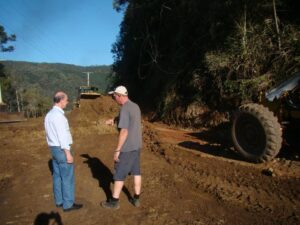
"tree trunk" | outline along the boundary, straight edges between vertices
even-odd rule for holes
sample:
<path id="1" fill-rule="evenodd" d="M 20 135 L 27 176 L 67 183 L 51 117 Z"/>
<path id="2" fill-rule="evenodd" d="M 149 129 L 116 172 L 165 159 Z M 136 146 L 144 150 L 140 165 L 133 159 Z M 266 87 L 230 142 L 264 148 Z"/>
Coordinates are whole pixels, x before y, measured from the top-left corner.
<path id="1" fill-rule="evenodd" d="M 278 23 L 278 20 L 276 8 L 276 0 L 273 0 L 273 10 L 275 23 L 277 35 L 278 43 L 278 47 L 280 51 L 281 49 L 281 44 L 280 31 Z"/>
<path id="2" fill-rule="evenodd" d="M 244 14 L 243 29 L 242 48 L 243 46 L 243 54 L 246 54 L 247 52 L 246 45 L 247 45 L 246 41 L 247 43 L 247 6 L 245 2 L 244 7 Z"/>
<path id="3" fill-rule="evenodd" d="M 20 107 L 19 96 L 18 98 L 19 95 L 17 89 L 15 90 L 17 105 L 17 109 L 19 113 L 20 111 Z"/>
<path id="4" fill-rule="evenodd" d="M 242 57 L 245 59 L 247 59 L 248 50 L 247 49 L 247 5 L 245 2 L 244 7 L 244 14 L 242 30 L 243 34 L 242 39 Z M 243 70 L 243 77 L 245 78 L 247 74 L 247 72 L 245 68 Z M 245 61 L 244 63 L 246 63 Z"/>
<path id="5" fill-rule="evenodd" d="M 22 91 L 20 94 L 19 92 L 20 98 L 20 108 L 22 112 L 24 109 L 23 100 Z"/>

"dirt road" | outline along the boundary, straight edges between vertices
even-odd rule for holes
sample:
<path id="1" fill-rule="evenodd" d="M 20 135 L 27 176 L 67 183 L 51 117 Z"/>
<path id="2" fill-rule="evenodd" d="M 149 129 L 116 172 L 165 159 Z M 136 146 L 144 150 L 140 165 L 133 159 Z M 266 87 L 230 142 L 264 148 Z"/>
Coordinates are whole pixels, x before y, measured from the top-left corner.
<path id="1" fill-rule="evenodd" d="M 115 147 L 117 138 L 117 131 L 113 128 L 108 128 L 103 126 L 104 119 L 115 114 L 117 109 L 112 105 L 104 109 L 100 102 L 96 108 L 90 101 L 68 115 L 74 139 L 76 186 L 76 200 L 85 205 L 82 210 L 65 213 L 55 207 L 53 200 L 50 162 L 51 158 L 46 144 L 42 118 L 20 123 L 0 124 L 0 224 L 62 224 L 67 225 L 126 224 L 130 225 L 135 224 L 184 224 L 223 225 L 294 224 L 300 224 L 300 160 L 291 160 L 281 157 L 271 162 L 263 164 L 252 164 L 242 161 L 236 153 L 231 149 L 229 144 L 220 143 L 213 138 L 222 136 L 222 132 L 213 134 L 206 130 L 195 132 L 173 129 L 161 124 L 143 122 L 144 144 L 142 156 L 143 189 L 141 197 L 141 208 L 136 208 L 129 203 L 128 198 L 133 192 L 131 176 L 126 182 L 126 188 L 121 195 L 119 210 L 108 210 L 100 207 L 100 201 L 105 200 L 111 191 L 112 184 L 111 180 L 113 171 L 112 151 Z"/>

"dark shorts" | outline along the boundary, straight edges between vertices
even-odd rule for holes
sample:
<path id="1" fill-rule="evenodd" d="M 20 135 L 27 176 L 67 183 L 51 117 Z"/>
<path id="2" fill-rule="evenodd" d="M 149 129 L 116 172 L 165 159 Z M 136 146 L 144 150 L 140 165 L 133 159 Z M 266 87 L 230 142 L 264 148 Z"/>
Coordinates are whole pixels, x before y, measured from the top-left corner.
<path id="1" fill-rule="evenodd" d="M 141 175 L 140 172 L 140 151 L 138 150 L 134 150 L 136 151 L 125 152 L 121 152 L 119 156 L 119 161 L 115 163 L 115 169 L 114 180 L 117 181 L 124 181 L 128 174 L 129 175 Z"/>

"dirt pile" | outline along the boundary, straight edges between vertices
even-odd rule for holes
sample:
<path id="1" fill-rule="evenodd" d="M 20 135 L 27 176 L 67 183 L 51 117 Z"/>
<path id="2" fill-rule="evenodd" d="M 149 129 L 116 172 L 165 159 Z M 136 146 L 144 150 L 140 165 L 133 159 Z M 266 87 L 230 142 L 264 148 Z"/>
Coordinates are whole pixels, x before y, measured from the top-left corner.
<path id="1" fill-rule="evenodd" d="M 191 128 L 196 128 L 198 129 L 204 127 L 215 127 L 229 120 L 229 116 L 227 113 L 215 111 L 211 111 L 208 107 L 204 106 L 199 103 L 195 102 L 185 107 L 179 106 L 164 113 L 162 119 L 166 124 L 171 125 L 175 125 L 180 127 Z"/>
<path id="2" fill-rule="evenodd" d="M 67 117 L 68 117 L 72 133 L 76 138 L 83 135 L 91 135 L 95 133 L 99 134 L 112 133 L 116 133 L 116 127 L 109 126 L 105 125 L 105 121 L 118 115 L 119 111 L 119 107 L 117 103 L 109 96 L 101 96 L 95 99 L 80 99 L 80 107 L 74 109 L 69 113 L 67 113 Z"/>
<path id="3" fill-rule="evenodd" d="M 95 99 L 81 99 L 80 102 L 80 106 L 77 108 L 73 109 L 69 115 L 68 116 L 71 121 L 76 122 L 91 122 L 99 120 L 99 118 L 105 118 L 110 117 L 115 114 L 118 114 L 119 110 L 119 106 L 117 104 L 110 96 L 101 96 Z"/>
<path id="4" fill-rule="evenodd" d="M 164 125 L 147 123 L 145 127 L 144 138 L 147 149 L 165 159 L 178 174 L 183 179 L 192 187 L 196 189 L 200 192 L 204 192 L 216 198 L 225 205 L 227 204 L 238 207 L 245 210 L 259 218 L 256 222 L 253 218 L 250 224 L 299 224 L 300 220 L 300 213 L 299 209 L 300 201 L 299 195 L 300 175 L 300 162 L 286 159 L 287 158 L 277 158 L 270 162 L 259 164 L 255 164 L 244 162 L 241 157 L 232 150 L 228 149 L 223 145 L 214 143 L 211 138 L 209 142 L 205 137 L 206 129 L 198 133 L 189 131 L 171 129 Z M 234 222 L 224 224 L 246 224 L 243 222 Z M 230 215 L 225 219 L 228 221 Z"/>
<path id="5" fill-rule="evenodd" d="M 43 125 L 43 118 L 36 119 L 21 123 L 0 124 L 0 210 L 1 224 L 35 225 L 50 224 L 94 225 L 98 224 L 149 225 L 171 225 L 175 224 L 196 225 L 271 225 L 275 224 L 290 225 L 300 224 L 300 214 L 299 210 L 300 200 L 300 162 L 296 160 L 289 160 L 278 158 L 271 162 L 263 164 L 251 164 L 243 161 L 224 144 L 216 142 L 216 132 L 203 129 L 197 133 L 191 131 L 174 129 L 158 123 L 143 122 L 143 147 L 141 157 L 141 163 L 143 182 L 140 208 L 134 208 L 127 199 L 133 194 L 132 176 L 125 183 L 126 189 L 121 193 L 120 200 L 121 208 L 117 211 L 111 211 L 100 207 L 100 201 L 105 200 L 112 187 L 111 177 L 114 171 L 113 152 L 118 140 L 116 128 L 106 126 L 103 121 L 117 115 L 119 109 L 117 105 L 110 97 L 105 96 L 95 100 L 83 100 L 80 107 L 67 114 L 74 141 L 75 159 L 76 201 L 84 204 L 83 209 L 76 212 L 66 213 L 55 207 L 53 200 L 51 171 L 50 167 L 51 157 L 46 143 Z"/>

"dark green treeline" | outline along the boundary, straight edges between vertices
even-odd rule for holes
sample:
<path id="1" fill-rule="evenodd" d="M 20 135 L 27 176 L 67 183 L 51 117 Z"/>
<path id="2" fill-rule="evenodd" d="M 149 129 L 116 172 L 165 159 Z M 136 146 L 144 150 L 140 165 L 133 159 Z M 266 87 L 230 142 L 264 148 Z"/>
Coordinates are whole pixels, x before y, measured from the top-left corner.
<path id="1" fill-rule="evenodd" d="M 114 0 L 114 6 L 117 10 L 124 11 L 124 18 L 118 38 L 112 49 L 115 57 L 113 68 L 117 75 L 114 83 L 127 85 L 130 90 L 131 97 L 144 106 L 155 110 L 157 117 L 163 119 L 179 108 L 184 112 L 192 104 L 202 105 L 212 110 L 226 111 L 233 108 L 242 102 L 256 100 L 259 92 L 265 90 L 299 70 L 300 60 L 300 19 L 298 11 L 299 5 L 299 0 L 223 0 L 187 0 Z"/>

